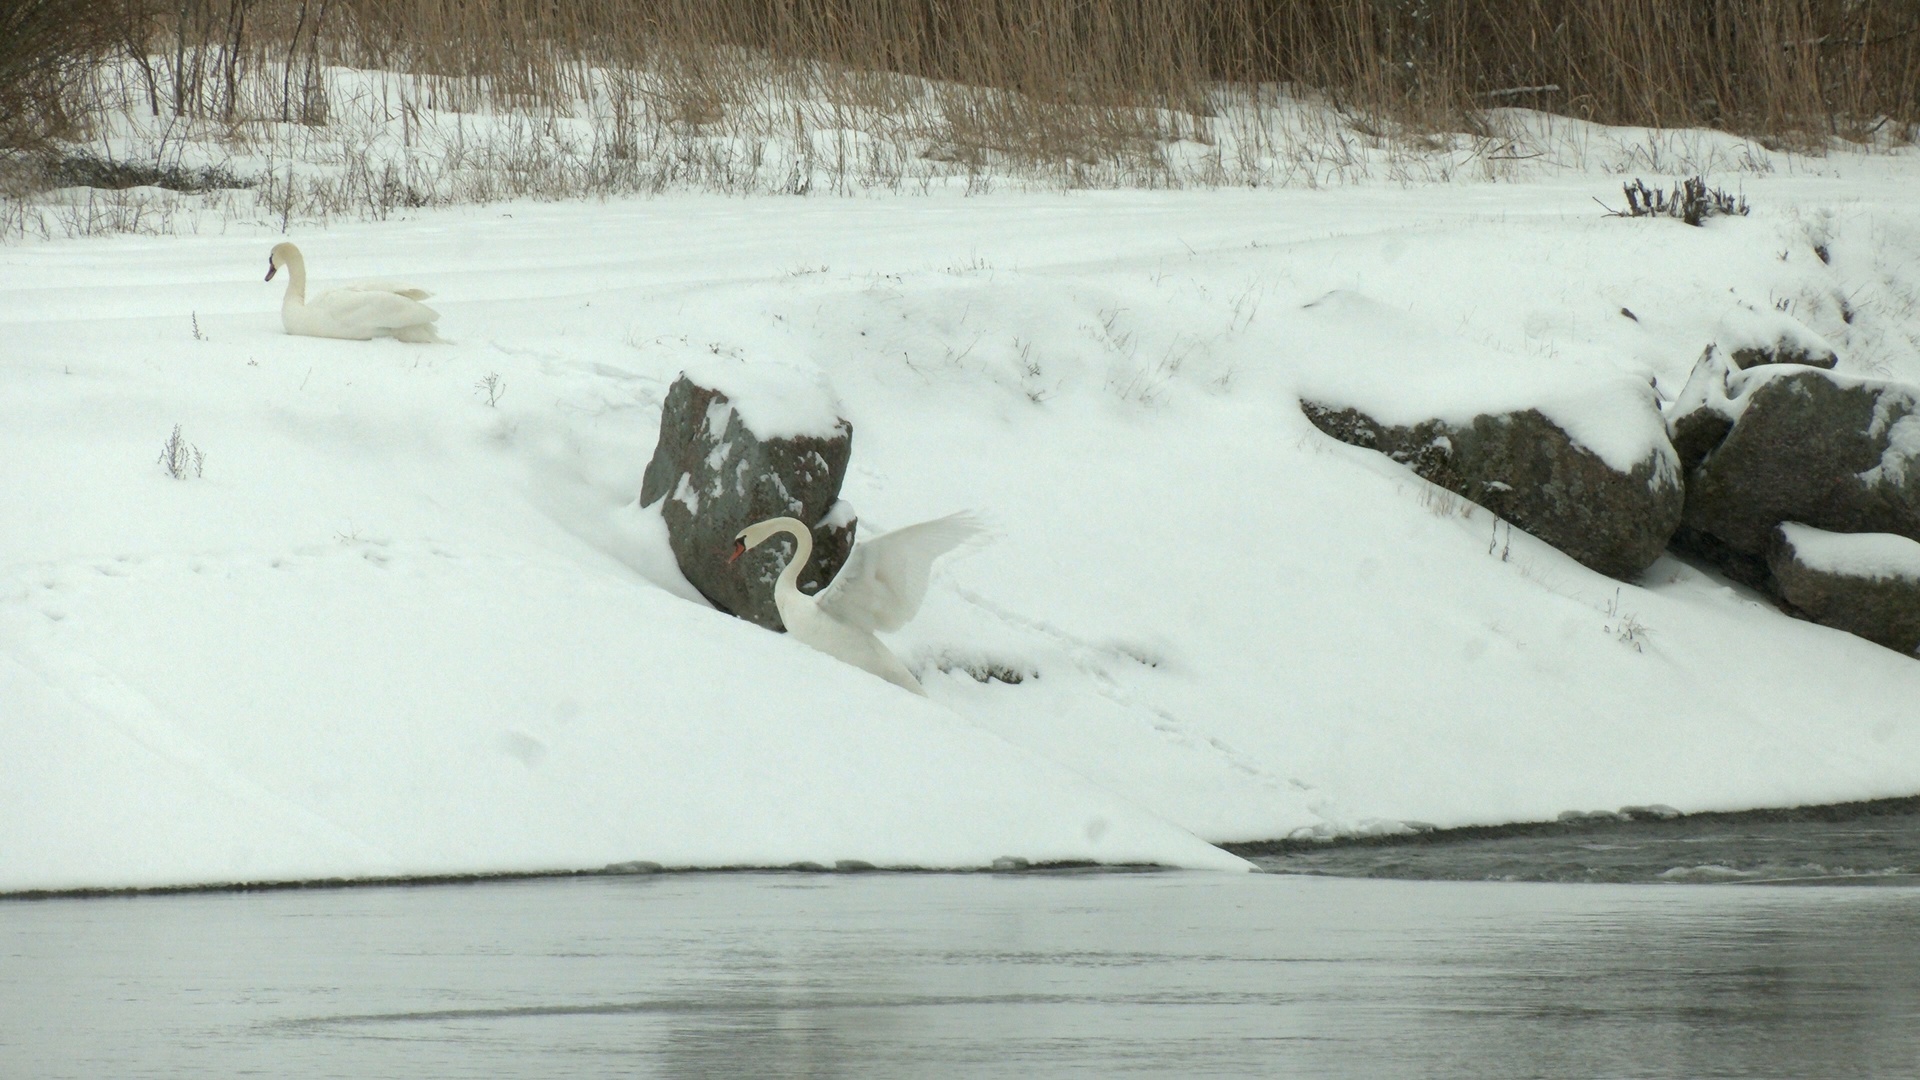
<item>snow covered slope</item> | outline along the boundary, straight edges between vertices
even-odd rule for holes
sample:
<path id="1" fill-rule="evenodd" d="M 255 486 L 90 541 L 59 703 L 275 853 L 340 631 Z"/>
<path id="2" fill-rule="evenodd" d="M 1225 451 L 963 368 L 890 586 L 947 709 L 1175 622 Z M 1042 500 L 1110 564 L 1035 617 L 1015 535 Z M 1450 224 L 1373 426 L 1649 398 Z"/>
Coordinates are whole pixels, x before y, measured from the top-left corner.
<path id="1" fill-rule="evenodd" d="M 296 234 L 321 281 L 399 275 L 435 291 L 446 346 L 288 338 L 258 269 L 276 233 L 64 241 L 0 249 L 0 889 L 658 863 L 980 866 L 1000 857 L 1239 866 L 1199 840 L 1508 820 L 1655 801 L 1689 810 L 1908 794 L 1920 787 L 1920 661 L 1799 621 L 1670 557 L 1634 586 L 1601 577 L 1372 455 L 1325 439 L 1298 414 L 1300 393 L 1339 391 L 1412 416 L 1504 408 L 1571 387 L 1658 383 L 1671 395 L 1730 307 L 1784 308 L 1841 350 L 1843 370 L 1920 379 L 1920 162 L 1910 155 L 1838 160 L 1822 175 L 1748 178 L 1755 216 L 1709 224 L 1604 219 L 1590 201 L 1613 181 L 1584 175 L 1510 186 L 765 200 L 689 196 L 589 205 L 512 204 Z M 996 522 L 998 542 L 938 571 L 925 610 L 893 643 L 929 686 L 930 705 L 790 641 L 711 612 L 677 575 L 656 515 L 633 506 L 666 387 L 685 364 L 718 356 L 819 364 L 855 425 L 847 497 L 875 531 L 973 506 Z M 1581 416 L 1600 452 L 1629 452 L 1646 431 L 1606 414 Z M 154 460 L 176 423 L 205 466 L 174 480 Z"/>

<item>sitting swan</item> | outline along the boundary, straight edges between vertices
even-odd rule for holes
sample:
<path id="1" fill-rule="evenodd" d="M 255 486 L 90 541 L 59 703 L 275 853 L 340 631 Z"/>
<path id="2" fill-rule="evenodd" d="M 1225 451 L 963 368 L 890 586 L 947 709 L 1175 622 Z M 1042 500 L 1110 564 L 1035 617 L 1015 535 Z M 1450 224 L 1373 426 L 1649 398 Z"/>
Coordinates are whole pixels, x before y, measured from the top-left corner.
<path id="1" fill-rule="evenodd" d="M 897 630 L 913 617 L 925 596 L 931 564 L 941 555 L 985 531 L 971 514 L 963 512 L 896 530 L 856 546 L 835 578 L 814 597 L 800 592 L 796 583 L 813 550 L 812 530 L 794 517 L 778 517 L 748 526 L 737 535 L 730 561 L 783 531 L 795 537 L 798 549 L 775 581 L 774 603 L 788 632 L 799 641 L 922 696 L 927 693 L 906 666 L 875 636 L 875 630 Z"/>
<path id="2" fill-rule="evenodd" d="M 306 276 L 303 256 L 294 244 L 282 242 L 273 247 L 265 280 L 271 281 L 282 266 L 289 268 L 289 281 L 282 308 L 283 326 L 289 335 L 364 340 L 387 334 L 401 341 L 427 343 L 442 341 L 433 325 L 439 314 L 421 302 L 433 294 L 422 289 L 388 283 L 349 284 L 320 294 L 309 301 L 306 296 Z"/>

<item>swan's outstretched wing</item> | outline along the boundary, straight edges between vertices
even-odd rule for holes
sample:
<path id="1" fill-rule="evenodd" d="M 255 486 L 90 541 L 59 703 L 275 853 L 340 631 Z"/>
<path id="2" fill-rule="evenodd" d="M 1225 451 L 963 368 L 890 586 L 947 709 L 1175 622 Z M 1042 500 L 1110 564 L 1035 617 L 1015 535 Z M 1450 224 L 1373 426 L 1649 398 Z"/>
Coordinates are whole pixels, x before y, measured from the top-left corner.
<path id="1" fill-rule="evenodd" d="M 841 622 L 867 630 L 895 631 L 911 619 L 921 604 L 927 588 L 931 565 L 938 557 L 985 531 L 972 513 L 964 512 L 902 528 L 858 545 L 833 581 L 816 596 L 819 608 Z"/>

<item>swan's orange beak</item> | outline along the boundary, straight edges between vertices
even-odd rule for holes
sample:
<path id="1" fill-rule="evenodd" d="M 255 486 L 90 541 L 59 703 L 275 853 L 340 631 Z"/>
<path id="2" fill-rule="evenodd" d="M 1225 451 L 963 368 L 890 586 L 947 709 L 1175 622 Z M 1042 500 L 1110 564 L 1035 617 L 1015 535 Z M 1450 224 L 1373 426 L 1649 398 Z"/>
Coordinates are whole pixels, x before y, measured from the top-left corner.
<path id="1" fill-rule="evenodd" d="M 743 539 L 736 539 L 733 549 L 728 561 L 730 565 L 735 562 L 744 554 L 747 549 Z"/>
<path id="2" fill-rule="evenodd" d="M 269 269 L 263 281 L 271 281 L 277 271 L 277 266 L 270 258 Z"/>

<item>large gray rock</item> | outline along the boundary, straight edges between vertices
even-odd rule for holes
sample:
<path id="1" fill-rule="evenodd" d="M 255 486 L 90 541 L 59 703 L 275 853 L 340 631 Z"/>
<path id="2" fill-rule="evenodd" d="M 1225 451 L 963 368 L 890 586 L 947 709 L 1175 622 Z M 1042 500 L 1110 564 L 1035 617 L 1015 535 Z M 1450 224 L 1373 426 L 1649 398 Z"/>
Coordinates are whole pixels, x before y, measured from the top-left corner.
<path id="1" fill-rule="evenodd" d="M 664 403 L 659 442 L 643 477 L 639 503 L 644 506 L 660 501 L 673 552 L 683 574 L 715 607 L 774 630 L 784 630 L 773 602 L 773 583 L 795 549 L 787 536 L 764 544 L 730 564 L 734 537 L 744 526 L 779 515 L 811 523 L 816 551 L 799 584 L 809 594 L 832 579 L 852 551 L 857 523 L 849 506 L 837 500 L 851 453 L 851 424 L 834 412 L 830 397 L 814 385 L 784 386 L 761 371 L 748 392 L 778 399 L 777 423 L 761 423 L 779 431 L 756 432 L 749 416 L 729 394 L 684 374 L 671 386 Z M 795 402 L 806 415 L 794 424 Z"/>
<path id="2" fill-rule="evenodd" d="M 1837 355 L 1809 330 L 1802 337 L 1781 329 L 1780 336 L 1765 344 L 1737 344 L 1744 339 L 1733 337 L 1734 346 L 1708 344 L 1675 400 L 1663 408 L 1671 441 L 1685 471 L 1692 471 L 1724 440 L 1745 406 L 1743 391 L 1772 372 L 1745 373 L 1749 369 L 1791 364 L 1831 370 L 1837 362 Z M 1778 316 L 1795 327 L 1799 324 Z"/>
<path id="3" fill-rule="evenodd" d="M 1689 475 L 1681 545 L 1711 559 L 1737 579 L 1763 585 L 1769 572 L 1766 562 L 1775 526 L 1789 520 L 1837 533 L 1891 533 L 1920 540 L 1920 397 L 1920 388 L 1802 368 L 1753 381 L 1739 402 L 1738 419 L 1718 444 Z"/>
<path id="4" fill-rule="evenodd" d="M 1684 472 L 1694 468 L 1723 441 L 1732 428 L 1739 411 L 1733 402 L 1740 368 L 1713 345 L 1709 345 L 1693 368 L 1685 385 L 1673 402 L 1663 409 L 1670 439 Z"/>
<path id="5" fill-rule="evenodd" d="M 1836 534 L 1794 523 L 1782 523 L 1772 532 L 1768 560 L 1776 593 L 1791 609 L 1816 622 L 1849 632 L 1910 656 L 1920 655 L 1920 542 L 1891 534 Z"/>
<path id="6" fill-rule="evenodd" d="M 1408 426 L 1386 426 L 1356 410 L 1302 402 L 1303 411 L 1317 427 L 1343 442 L 1378 450 L 1432 482 L 1476 502 L 1598 572 L 1628 581 L 1658 559 L 1680 520 L 1683 495 L 1676 464 L 1663 444 L 1627 472 L 1617 471 L 1538 410 L 1478 415 L 1466 426 L 1434 420 Z"/>

